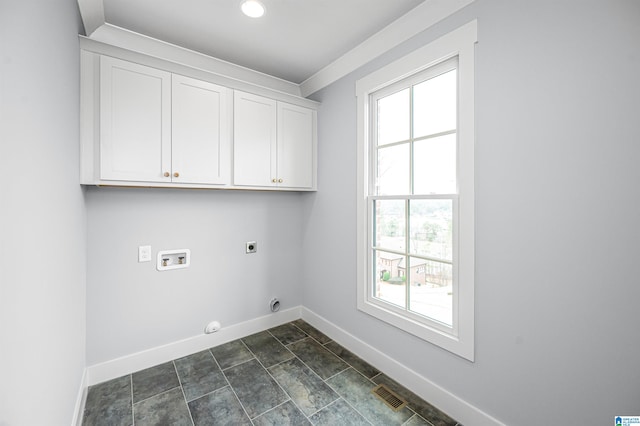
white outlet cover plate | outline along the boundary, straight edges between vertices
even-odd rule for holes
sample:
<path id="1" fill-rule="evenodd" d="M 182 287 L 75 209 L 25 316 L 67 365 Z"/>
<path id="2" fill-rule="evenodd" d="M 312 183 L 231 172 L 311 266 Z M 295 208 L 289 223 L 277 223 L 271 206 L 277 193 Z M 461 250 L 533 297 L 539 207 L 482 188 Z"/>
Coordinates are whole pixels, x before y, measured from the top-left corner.
<path id="1" fill-rule="evenodd" d="M 147 245 L 148 246 L 139 246 L 138 257 L 138 262 L 150 262 L 151 260 L 151 246 Z"/>

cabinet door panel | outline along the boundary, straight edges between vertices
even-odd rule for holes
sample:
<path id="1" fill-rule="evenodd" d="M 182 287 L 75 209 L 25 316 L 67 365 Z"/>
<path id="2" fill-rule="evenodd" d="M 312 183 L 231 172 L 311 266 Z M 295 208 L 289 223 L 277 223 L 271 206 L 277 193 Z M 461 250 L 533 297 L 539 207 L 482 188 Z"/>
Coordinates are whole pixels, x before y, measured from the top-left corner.
<path id="1" fill-rule="evenodd" d="M 305 188 L 311 188 L 313 184 L 313 167 L 314 143 L 313 110 L 289 104 L 278 102 L 278 130 L 277 153 L 278 181 L 283 180 L 278 186 Z"/>
<path id="2" fill-rule="evenodd" d="M 108 57 L 102 57 L 100 72 L 101 95 L 100 102 L 100 150 L 101 160 L 100 179 L 157 182 L 171 181 L 162 175 L 170 170 L 170 114 L 171 110 L 170 97 L 170 73 Z"/>
<path id="3" fill-rule="evenodd" d="M 272 180 L 277 178 L 276 172 L 275 155 L 276 137 L 276 101 L 259 96 L 236 91 L 234 97 L 234 185 L 263 186 L 275 186 Z"/>
<path id="4" fill-rule="evenodd" d="M 227 184 L 229 180 L 229 165 L 230 140 L 228 118 L 228 89 L 210 83 L 197 80 L 178 75 L 172 75 L 172 170 L 173 182 L 184 183 L 217 184 Z"/>

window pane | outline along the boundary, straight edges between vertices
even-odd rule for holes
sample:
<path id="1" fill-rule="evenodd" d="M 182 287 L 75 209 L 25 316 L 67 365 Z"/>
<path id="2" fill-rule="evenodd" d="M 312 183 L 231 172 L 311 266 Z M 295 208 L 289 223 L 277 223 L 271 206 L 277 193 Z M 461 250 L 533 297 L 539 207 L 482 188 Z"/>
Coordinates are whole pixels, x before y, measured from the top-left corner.
<path id="1" fill-rule="evenodd" d="M 414 138 L 417 138 L 433 134 L 456 129 L 457 115 L 457 70 L 452 70 L 414 86 L 413 98 L 414 110 Z"/>
<path id="2" fill-rule="evenodd" d="M 405 256 L 395 254 L 378 250 L 374 250 L 375 262 L 376 266 L 374 272 L 375 285 L 374 286 L 374 297 L 401 307 L 406 309 L 406 260 Z"/>
<path id="3" fill-rule="evenodd" d="M 415 142 L 414 147 L 414 194 L 451 194 L 456 193 L 456 135 L 452 134 L 435 138 Z"/>
<path id="4" fill-rule="evenodd" d="M 410 113 L 409 88 L 378 100 L 378 146 L 401 141 L 408 140 L 410 136 Z"/>
<path id="5" fill-rule="evenodd" d="M 431 200 L 410 200 L 410 253 L 435 258 L 452 261 L 453 239 L 453 202 L 449 199 L 435 199 Z"/>
<path id="6" fill-rule="evenodd" d="M 375 219 L 375 237 L 374 246 L 397 251 L 405 252 L 406 244 L 406 225 L 405 200 L 377 200 L 374 205 Z"/>
<path id="7" fill-rule="evenodd" d="M 448 264 L 410 257 L 410 274 L 409 278 L 410 286 L 410 305 L 409 310 L 445 324 L 452 326 L 453 322 L 452 271 L 452 266 Z"/>
<path id="8" fill-rule="evenodd" d="M 378 149 L 377 182 L 377 195 L 399 195 L 408 194 L 410 190 L 410 165 L 409 144 L 403 144 L 394 146 Z"/>

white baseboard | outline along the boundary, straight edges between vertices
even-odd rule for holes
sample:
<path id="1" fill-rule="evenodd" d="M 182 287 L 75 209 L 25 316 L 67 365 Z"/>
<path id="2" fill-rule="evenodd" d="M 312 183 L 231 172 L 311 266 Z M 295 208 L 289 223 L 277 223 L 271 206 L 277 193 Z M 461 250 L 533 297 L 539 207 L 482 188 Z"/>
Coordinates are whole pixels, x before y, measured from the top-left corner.
<path id="1" fill-rule="evenodd" d="M 462 424 L 478 426 L 505 426 L 503 423 L 486 413 L 400 363 L 373 347 L 308 309 L 302 306 L 301 311 L 302 319 L 321 331 L 341 345 L 366 361 L 425 400 L 431 403 L 454 418 Z"/>
<path id="2" fill-rule="evenodd" d="M 86 402 L 88 384 L 87 383 L 87 369 L 85 368 L 83 372 L 75 405 L 73 418 L 70 426 L 82 426 L 83 415 Z"/>
<path id="3" fill-rule="evenodd" d="M 222 328 L 216 333 L 200 335 L 88 367 L 83 375 L 72 426 L 80 426 L 86 400 L 86 389 L 90 386 L 204 350 L 270 328 L 301 318 L 393 379 L 401 383 L 416 394 L 450 415 L 463 424 L 478 426 L 506 426 L 498 420 L 400 363 L 305 307 L 297 307 Z"/>
<path id="4" fill-rule="evenodd" d="M 300 306 L 289 309 L 226 327 L 222 327 L 219 331 L 211 334 L 203 334 L 165 345 L 157 347 L 88 367 L 87 374 L 86 387 L 109 380 L 185 356 L 270 328 L 301 318 Z"/>

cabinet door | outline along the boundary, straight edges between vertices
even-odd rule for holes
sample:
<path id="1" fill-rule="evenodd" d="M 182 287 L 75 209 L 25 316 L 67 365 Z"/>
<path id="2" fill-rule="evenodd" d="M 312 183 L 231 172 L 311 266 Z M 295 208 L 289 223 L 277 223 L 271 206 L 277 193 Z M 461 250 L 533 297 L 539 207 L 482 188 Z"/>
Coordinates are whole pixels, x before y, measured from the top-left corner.
<path id="1" fill-rule="evenodd" d="M 102 57 L 100 69 L 100 178 L 104 180 L 115 180 L 153 182 L 165 182 L 172 179 L 163 175 L 170 171 L 171 119 L 170 89 L 171 79 L 170 73 L 109 57 Z"/>
<path id="2" fill-rule="evenodd" d="M 276 168 L 276 101 L 256 95 L 235 91 L 234 96 L 234 184 L 252 186 L 275 186 L 277 181 Z"/>
<path id="3" fill-rule="evenodd" d="M 178 75 L 172 75 L 172 181 L 179 183 L 212 184 L 227 184 L 229 180 L 230 156 L 230 135 L 228 99 L 228 89 L 206 82 Z"/>
<path id="4" fill-rule="evenodd" d="M 278 185 L 284 187 L 309 188 L 313 187 L 314 143 L 314 112 L 310 109 L 285 103 L 278 102 L 278 124 L 277 153 Z"/>

